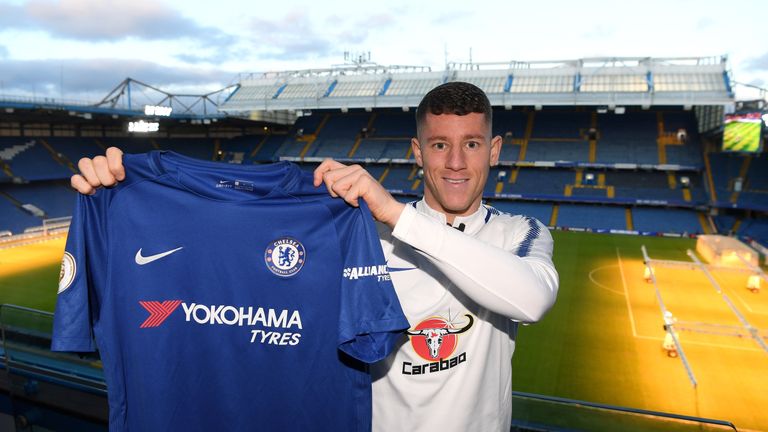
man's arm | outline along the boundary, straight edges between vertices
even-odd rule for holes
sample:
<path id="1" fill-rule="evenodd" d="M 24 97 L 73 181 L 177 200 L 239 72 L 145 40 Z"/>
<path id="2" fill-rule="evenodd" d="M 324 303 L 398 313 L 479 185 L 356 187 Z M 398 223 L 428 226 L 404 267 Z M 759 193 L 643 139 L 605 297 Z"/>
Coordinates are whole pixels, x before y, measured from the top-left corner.
<path id="1" fill-rule="evenodd" d="M 369 173 L 359 166 L 347 166 L 327 158 L 315 171 L 315 186 L 325 183 L 332 195 L 340 197 L 355 206 L 359 197 L 364 198 L 375 218 L 393 229 L 393 236 L 421 252 L 440 269 L 462 291 L 480 305 L 492 311 L 519 321 L 532 322 L 539 320 L 554 303 L 558 288 L 558 275 L 551 260 L 553 244 L 549 230 L 534 219 L 504 216 L 493 218 L 478 237 L 472 237 L 447 226 L 396 201 Z"/>
<path id="2" fill-rule="evenodd" d="M 71 177 L 71 187 L 82 194 L 91 195 L 95 193 L 97 189 L 103 186 L 114 186 L 116 183 L 125 179 L 125 172 L 122 161 L 123 152 L 118 147 L 111 147 L 106 150 L 105 156 L 97 156 L 92 159 L 87 158 L 83 158 L 78 161 L 78 168 L 81 174 L 76 174 Z"/>
<path id="3" fill-rule="evenodd" d="M 534 219 L 520 216 L 499 216 L 491 220 L 476 237 L 469 236 L 418 212 L 413 207 L 406 207 L 392 233 L 394 237 L 411 246 L 421 253 L 445 274 L 452 283 L 478 304 L 489 310 L 518 321 L 537 322 L 554 304 L 558 290 L 559 278 L 552 261 L 553 240 L 547 228 Z"/>

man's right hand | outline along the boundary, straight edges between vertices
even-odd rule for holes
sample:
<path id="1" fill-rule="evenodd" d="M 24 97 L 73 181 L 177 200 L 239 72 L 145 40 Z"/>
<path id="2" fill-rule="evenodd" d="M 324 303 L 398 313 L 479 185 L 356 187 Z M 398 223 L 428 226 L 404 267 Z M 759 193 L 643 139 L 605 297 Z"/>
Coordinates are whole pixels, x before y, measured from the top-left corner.
<path id="1" fill-rule="evenodd" d="M 125 179 L 125 171 L 122 160 L 123 153 L 118 147 L 109 147 L 106 151 L 106 156 L 97 156 L 92 159 L 86 158 L 79 159 L 78 168 L 81 174 L 76 174 L 71 177 L 71 187 L 82 194 L 91 195 L 95 193 L 98 188 L 113 186 L 118 182 Z"/>

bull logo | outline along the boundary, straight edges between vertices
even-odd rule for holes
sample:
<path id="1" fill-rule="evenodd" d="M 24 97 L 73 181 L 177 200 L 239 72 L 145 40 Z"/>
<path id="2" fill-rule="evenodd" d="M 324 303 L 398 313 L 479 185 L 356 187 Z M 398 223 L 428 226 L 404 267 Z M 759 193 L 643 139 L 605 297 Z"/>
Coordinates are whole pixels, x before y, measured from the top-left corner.
<path id="1" fill-rule="evenodd" d="M 457 340 L 456 335 L 463 333 L 470 329 L 474 322 L 473 317 L 469 314 L 465 314 L 468 320 L 467 324 L 460 328 L 454 328 L 446 319 L 439 317 L 434 317 L 423 321 L 412 330 L 405 331 L 411 338 L 411 343 L 417 354 L 426 360 L 433 361 L 449 357 L 453 352 L 457 345 Z"/>

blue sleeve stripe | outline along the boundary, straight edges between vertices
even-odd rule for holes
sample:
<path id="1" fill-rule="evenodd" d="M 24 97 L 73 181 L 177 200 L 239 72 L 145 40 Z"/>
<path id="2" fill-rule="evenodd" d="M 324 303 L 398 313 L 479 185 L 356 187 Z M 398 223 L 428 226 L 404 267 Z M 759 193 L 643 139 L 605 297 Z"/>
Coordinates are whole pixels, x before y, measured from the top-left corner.
<path id="1" fill-rule="evenodd" d="M 524 257 L 529 255 L 534 240 L 536 240 L 540 234 L 540 226 L 534 218 L 525 217 L 526 222 L 529 224 L 529 228 L 523 240 L 518 249 L 517 256 Z"/>
<path id="2" fill-rule="evenodd" d="M 497 209 L 489 205 L 488 205 L 483 204 L 487 212 L 485 218 L 484 223 L 488 223 L 492 215 L 498 216 L 502 213 Z"/>

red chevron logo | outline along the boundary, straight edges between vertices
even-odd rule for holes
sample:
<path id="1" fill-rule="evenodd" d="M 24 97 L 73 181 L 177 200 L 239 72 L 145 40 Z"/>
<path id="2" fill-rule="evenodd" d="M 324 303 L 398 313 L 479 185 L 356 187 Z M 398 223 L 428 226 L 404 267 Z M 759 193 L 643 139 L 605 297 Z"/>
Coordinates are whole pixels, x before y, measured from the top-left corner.
<path id="1" fill-rule="evenodd" d="M 155 301 L 139 301 L 140 305 L 146 309 L 150 314 L 148 318 L 141 324 L 140 328 L 156 327 L 163 323 L 170 314 L 181 304 L 181 300 L 168 300 L 163 302 Z"/>

